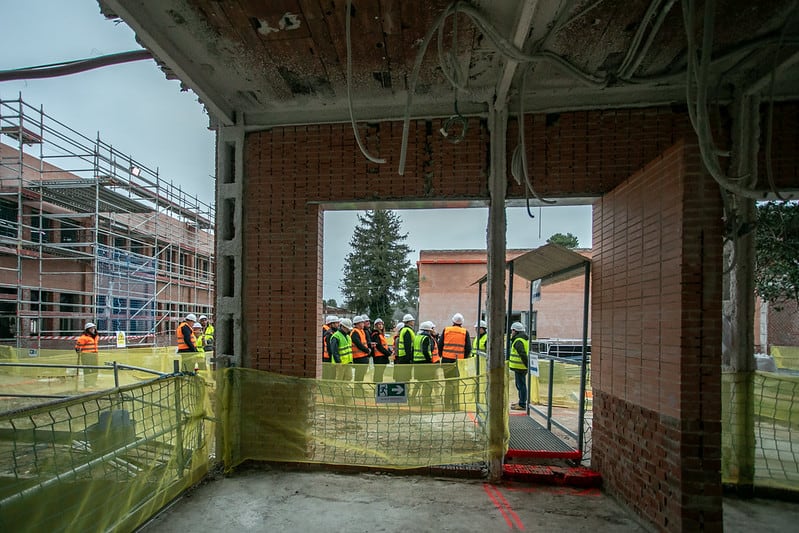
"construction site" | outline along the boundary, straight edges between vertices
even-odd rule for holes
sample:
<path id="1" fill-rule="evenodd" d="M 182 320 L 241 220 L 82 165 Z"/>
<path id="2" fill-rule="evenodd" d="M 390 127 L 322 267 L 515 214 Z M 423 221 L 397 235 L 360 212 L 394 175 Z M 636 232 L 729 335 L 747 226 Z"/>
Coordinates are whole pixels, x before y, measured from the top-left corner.
<path id="1" fill-rule="evenodd" d="M 758 203 L 797 199 L 799 158 L 799 12 L 794 1 L 695 0 L 457 1 L 296 2 L 100 0 L 102 15 L 131 27 L 144 50 L 137 53 L 199 96 L 216 134 L 216 204 L 207 210 L 137 163 L 100 143 L 66 133 L 17 101 L 0 126 L 12 148 L 3 153 L 3 228 L 7 228 L 5 334 L 14 358 L 4 380 L 42 388 L 64 381 L 37 405 L 21 405 L 0 414 L 0 529 L 13 531 L 180 531 L 211 528 L 248 531 L 506 531 L 572 529 L 579 531 L 784 531 L 796 526 L 799 488 L 799 346 L 761 342 L 775 366 L 762 371 L 754 355 L 754 264 Z M 413 364 L 361 365 L 322 363 L 324 212 L 376 209 L 463 209 L 487 207 L 484 257 L 471 257 L 470 285 L 454 287 L 450 269 L 438 277 L 439 300 L 471 301 L 476 322 L 485 316 L 486 345 L 473 356 L 433 366 L 417 359 L 423 323 L 414 339 Z M 508 256 L 506 208 L 552 205 L 592 205 L 591 254 L 551 244 Z M 512 363 L 507 338 L 547 322 L 532 309 L 537 284 L 544 303 L 548 285 L 576 278 L 568 320 L 579 328 L 565 352 L 543 339 L 529 342 L 527 363 Z M 216 332 L 212 371 L 181 369 L 166 336 L 187 311 L 213 313 Z M 109 331 L 124 332 L 142 346 L 104 346 L 97 368 L 76 365 L 69 343 L 88 311 Z M 514 387 L 531 391 L 526 406 L 512 403 Z M 97 387 L 86 386 L 88 369 L 102 372 Z M 448 318 L 448 309 L 429 304 L 429 315 Z M 48 278 L 74 281 L 61 287 Z"/>
<path id="2" fill-rule="evenodd" d="M 196 194 L 179 188 L 152 170 L 99 138 L 91 139 L 20 99 L 0 101 L 0 345 L 32 353 L 44 349 L 72 348 L 85 323 L 93 320 L 103 335 L 104 345 L 116 346 L 115 332 L 125 332 L 127 342 L 135 346 L 174 346 L 174 326 L 188 313 L 212 315 L 214 283 L 214 207 L 199 200 Z"/>

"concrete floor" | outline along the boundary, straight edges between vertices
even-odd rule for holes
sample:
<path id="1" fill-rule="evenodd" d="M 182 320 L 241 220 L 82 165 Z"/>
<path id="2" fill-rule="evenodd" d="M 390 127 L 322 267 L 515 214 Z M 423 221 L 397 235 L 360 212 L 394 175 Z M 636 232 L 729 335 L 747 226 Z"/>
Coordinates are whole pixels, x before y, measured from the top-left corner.
<path id="1" fill-rule="evenodd" d="M 146 533 L 184 533 L 192 531 L 249 532 L 377 532 L 394 533 L 463 531 L 496 532 L 507 531 L 644 532 L 653 530 L 600 490 L 533 485 L 507 482 L 497 486 L 478 481 L 375 474 L 343 474 L 320 471 L 289 471 L 260 467 L 245 469 L 232 475 L 205 482 L 188 493 L 139 531 Z M 757 533 L 794 531 L 799 519 L 799 504 L 775 501 L 724 499 L 725 531 Z"/>

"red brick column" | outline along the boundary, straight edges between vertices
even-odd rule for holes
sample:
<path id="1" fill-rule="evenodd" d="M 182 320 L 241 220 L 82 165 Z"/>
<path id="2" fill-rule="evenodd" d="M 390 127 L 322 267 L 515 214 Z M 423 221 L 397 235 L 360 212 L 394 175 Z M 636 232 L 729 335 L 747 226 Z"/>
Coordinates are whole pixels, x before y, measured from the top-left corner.
<path id="1" fill-rule="evenodd" d="M 720 467 L 721 325 L 722 226 L 720 197 L 717 185 L 703 170 L 696 146 L 679 142 L 594 204 L 593 229 L 592 379 L 594 403 L 592 463 L 601 473 L 607 489 L 621 497 L 642 516 L 665 531 L 722 530 Z"/>

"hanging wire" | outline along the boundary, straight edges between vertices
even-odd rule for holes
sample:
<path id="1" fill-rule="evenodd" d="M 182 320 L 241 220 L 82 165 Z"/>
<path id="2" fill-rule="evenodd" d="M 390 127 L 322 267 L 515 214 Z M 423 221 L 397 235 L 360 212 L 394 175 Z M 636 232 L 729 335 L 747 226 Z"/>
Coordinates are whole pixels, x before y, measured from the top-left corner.
<path id="1" fill-rule="evenodd" d="M 468 128 L 468 119 L 460 114 L 458 107 L 457 96 L 454 103 L 454 108 L 455 114 L 449 117 L 444 123 L 439 131 L 444 138 L 449 142 L 453 144 L 458 144 L 465 138 Z M 457 132 L 453 135 L 452 131 Z"/>
<path id="2" fill-rule="evenodd" d="M 529 63 L 521 73 L 519 94 L 518 127 L 519 132 L 518 143 L 512 154 L 511 169 L 511 173 L 518 183 L 523 183 L 526 200 L 528 191 L 537 199 L 541 202 L 547 204 L 555 204 L 557 201 L 545 199 L 538 194 L 533 187 L 529 174 L 526 154 L 525 131 L 524 108 L 524 98 L 526 83 L 526 76 L 530 69 Z M 528 215 L 533 216 L 530 212 L 529 205 L 528 201 Z"/>
<path id="3" fill-rule="evenodd" d="M 586 85 L 593 87 L 603 87 L 607 85 L 608 77 L 600 77 L 583 71 L 565 59 L 551 52 L 541 51 L 531 54 L 526 54 L 507 39 L 486 19 L 484 15 L 470 4 L 459 0 L 449 5 L 435 20 L 428 30 L 421 42 L 409 80 L 404 113 L 402 142 L 398 172 L 399 176 L 404 174 L 410 123 L 410 112 L 416 85 L 424 56 L 435 32 L 440 30 L 446 18 L 456 13 L 461 13 L 468 17 L 502 56 L 522 64 L 545 62 Z M 451 64 L 452 59 L 447 59 L 442 50 L 439 55 L 440 66 L 449 83 L 457 88 L 468 89 L 465 85 L 465 75 L 456 73 L 460 71 Z M 440 40 L 443 44 L 443 35 Z"/>
<path id="4" fill-rule="evenodd" d="M 379 164 L 386 163 L 385 159 L 372 156 L 366 149 L 362 142 L 354 116 L 353 110 L 352 93 L 352 54 L 351 31 L 351 0 L 346 0 L 345 25 L 347 61 L 346 67 L 347 71 L 347 97 L 350 119 L 356 141 L 361 152 L 368 161 Z"/>

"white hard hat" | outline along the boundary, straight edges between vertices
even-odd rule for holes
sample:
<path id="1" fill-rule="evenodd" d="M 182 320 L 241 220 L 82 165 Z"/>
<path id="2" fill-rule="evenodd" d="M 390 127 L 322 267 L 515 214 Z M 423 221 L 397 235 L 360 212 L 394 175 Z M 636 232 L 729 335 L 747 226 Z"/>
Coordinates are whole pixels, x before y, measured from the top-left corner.
<path id="1" fill-rule="evenodd" d="M 370 320 L 369 316 L 365 314 L 361 317 L 364 322 L 369 322 Z"/>
<path id="2" fill-rule="evenodd" d="M 199 319 L 200 321 L 204 319 L 206 320 L 209 318 L 205 315 L 200 315 Z"/>
<path id="3" fill-rule="evenodd" d="M 353 324 L 357 324 L 363 322 L 364 322 L 364 317 L 360 315 L 355 315 L 357 316 L 353 317 L 352 322 Z"/>
<path id="4" fill-rule="evenodd" d="M 85 330 L 91 328 L 96 327 L 96 324 L 92 322 L 87 322 L 84 328 Z"/>
<path id="5" fill-rule="evenodd" d="M 328 315 L 326 318 L 326 324 L 330 324 L 335 322 L 339 322 L 340 319 L 337 316 L 333 315 Z"/>
<path id="6" fill-rule="evenodd" d="M 353 323 L 350 319 L 346 318 L 344 318 L 340 320 L 340 326 L 345 328 L 348 329 L 352 329 L 353 325 Z"/>
<path id="7" fill-rule="evenodd" d="M 202 324 L 198 322 L 195 322 L 193 325 L 193 329 L 202 329 Z"/>
<path id="8" fill-rule="evenodd" d="M 484 320 L 480 320 L 478 324 L 475 324 L 474 328 L 475 327 L 483 328 L 487 329 L 487 322 Z"/>
<path id="9" fill-rule="evenodd" d="M 191 313 L 186 315 L 186 320 L 190 322 L 196 322 L 197 320 L 197 318 L 195 314 Z"/>
<path id="10" fill-rule="evenodd" d="M 415 321 L 414 317 L 410 314 L 405 314 L 403 317 L 402 321 L 405 322 Z"/>
<path id="11" fill-rule="evenodd" d="M 457 313 L 452 316 L 452 322 L 457 325 L 462 325 L 463 323 L 464 318 L 462 314 L 458 313 Z"/>
<path id="12" fill-rule="evenodd" d="M 423 331 L 429 331 L 433 329 L 434 329 L 435 325 L 430 321 L 425 321 L 420 324 L 419 329 Z"/>
<path id="13" fill-rule="evenodd" d="M 374 324 L 383 323 L 385 322 L 381 319 L 383 318 L 376 318 L 374 322 Z"/>
<path id="14" fill-rule="evenodd" d="M 400 332 L 405 326 L 404 322 L 398 322 L 395 327 L 395 331 Z"/>
<path id="15" fill-rule="evenodd" d="M 518 322 L 514 322 L 511 326 L 511 330 L 514 331 L 521 332 L 525 332 L 526 330 L 525 326 L 522 323 Z"/>

